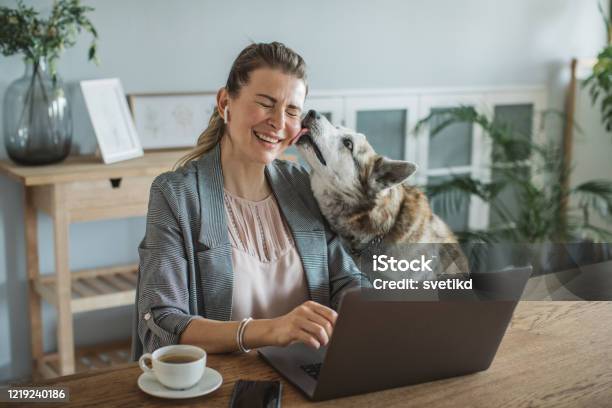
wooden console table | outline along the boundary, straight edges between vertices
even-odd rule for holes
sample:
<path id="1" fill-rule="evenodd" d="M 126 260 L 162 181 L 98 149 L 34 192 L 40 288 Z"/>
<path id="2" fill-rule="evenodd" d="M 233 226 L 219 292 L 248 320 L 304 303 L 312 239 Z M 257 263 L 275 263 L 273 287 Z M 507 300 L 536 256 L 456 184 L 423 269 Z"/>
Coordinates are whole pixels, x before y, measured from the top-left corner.
<path id="1" fill-rule="evenodd" d="M 140 216 L 146 215 L 151 183 L 156 176 L 170 169 L 187 151 L 151 152 L 132 160 L 106 165 L 94 156 L 76 156 L 54 165 L 29 167 L 17 165 L 7 160 L 0 161 L 0 172 L 21 182 L 25 193 L 24 212 L 31 333 L 31 345 L 33 360 L 33 377 L 54 377 L 87 370 L 94 367 L 127 361 L 129 357 L 129 344 L 121 343 L 109 348 L 95 348 L 96 352 L 86 354 L 75 352 L 73 332 L 73 313 L 134 304 L 137 273 L 136 264 L 71 272 L 69 268 L 69 225 L 73 222 Z M 38 209 L 53 218 L 54 235 L 55 275 L 41 275 L 39 269 L 37 219 Z M 41 298 L 57 309 L 57 329 L 58 353 L 45 354 L 43 347 L 41 309 Z"/>

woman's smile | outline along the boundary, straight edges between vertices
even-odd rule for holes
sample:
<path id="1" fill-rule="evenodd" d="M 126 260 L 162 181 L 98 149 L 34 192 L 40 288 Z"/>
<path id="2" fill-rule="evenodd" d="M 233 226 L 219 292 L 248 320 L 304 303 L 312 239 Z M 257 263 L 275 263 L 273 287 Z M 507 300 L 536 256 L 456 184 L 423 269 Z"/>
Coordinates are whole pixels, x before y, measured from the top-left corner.
<path id="1" fill-rule="evenodd" d="M 253 134 L 259 142 L 268 148 L 272 149 L 277 147 L 284 140 L 272 134 L 264 132 L 260 132 L 253 130 Z"/>

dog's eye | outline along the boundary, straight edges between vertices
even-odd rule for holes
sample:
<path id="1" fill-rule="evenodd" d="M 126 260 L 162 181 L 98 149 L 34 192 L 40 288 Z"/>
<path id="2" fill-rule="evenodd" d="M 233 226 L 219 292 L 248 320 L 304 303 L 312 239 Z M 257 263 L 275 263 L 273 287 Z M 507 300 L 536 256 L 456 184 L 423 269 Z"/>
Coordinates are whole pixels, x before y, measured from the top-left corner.
<path id="1" fill-rule="evenodd" d="M 353 150 L 353 143 L 351 139 L 347 138 L 346 137 L 343 141 L 344 146 L 352 152 Z"/>

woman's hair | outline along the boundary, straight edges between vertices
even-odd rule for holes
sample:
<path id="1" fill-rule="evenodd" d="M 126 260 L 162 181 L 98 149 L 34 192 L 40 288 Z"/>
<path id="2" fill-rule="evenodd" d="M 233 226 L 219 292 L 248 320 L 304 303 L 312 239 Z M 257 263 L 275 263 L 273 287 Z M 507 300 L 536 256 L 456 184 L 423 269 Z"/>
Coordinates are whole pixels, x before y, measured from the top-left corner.
<path id="1" fill-rule="evenodd" d="M 270 43 L 254 43 L 243 49 L 233 63 L 225 87 L 231 98 L 237 97 L 242 87 L 248 84 L 251 72 L 259 68 L 265 67 L 280 70 L 286 74 L 292 75 L 304 81 L 307 90 L 306 65 L 302 57 L 290 48 L 278 42 Z M 175 167 L 180 167 L 198 158 L 210 150 L 219 142 L 225 131 L 225 124 L 216 107 L 209 120 L 208 127 L 201 133 L 193 150 L 179 160 Z"/>

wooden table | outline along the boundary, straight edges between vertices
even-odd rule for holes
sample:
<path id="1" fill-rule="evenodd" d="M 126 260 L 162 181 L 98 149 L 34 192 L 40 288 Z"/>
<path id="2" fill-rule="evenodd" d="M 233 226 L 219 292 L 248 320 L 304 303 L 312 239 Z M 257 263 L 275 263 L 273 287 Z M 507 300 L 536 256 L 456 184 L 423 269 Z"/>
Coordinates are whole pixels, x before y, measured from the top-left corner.
<path id="1" fill-rule="evenodd" d="M 611 407 L 612 401 L 612 302 L 571 302 L 534 301 L 520 303 L 491 367 L 486 371 L 471 375 L 317 403 L 318 406 L 363 407 L 496 407 Z M 165 400 L 152 397 L 139 390 L 136 381 L 142 370 L 134 363 L 99 371 L 63 377 L 35 384 L 69 386 L 72 406 L 150 406 L 227 407 L 234 383 L 239 379 L 279 379 L 278 375 L 253 353 L 246 355 L 213 355 L 209 357 L 209 365 L 219 371 L 225 379 L 222 387 L 210 395 L 187 400 Z M 313 406 L 292 386 L 283 380 L 283 406 Z"/>
<path id="2" fill-rule="evenodd" d="M 24 187 L 24 216 L 29 294 L 29 314 L 34 378 L 50 378 L 86 370 L 98 366 L 105 366 L 107 362 L 125 363 L 129 358 L 129 348 L 121 342 L 94 348 L 103 353 L 75 350 L 73 331 L 73 314 L 76 313 L 134 304 L 137 268 L 135 264 L 98 268 L 71 272 L 69 265 L 69 226 L 75 222 L 141 216 L 146 214 L 151 182 L 159 174 L 170 169 L 188 150 L 147 153 L 141 157 L 112 164 L 103 164 L 99 158 L 92 156 L 75 156 L 57 164 L 41 166 L 21 166 L 7 160 L 0 160 L 0 172 L 21 183 Z M 37 215 L 38 211 L 48 214 L 53 219 L 55 274 L 41 275 L 39 270 L 38 249 Z M 57 309 L 57 335 L 58 351 L 54 353 L 43 353 L 41 306 L 42 299 Z"/>

